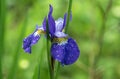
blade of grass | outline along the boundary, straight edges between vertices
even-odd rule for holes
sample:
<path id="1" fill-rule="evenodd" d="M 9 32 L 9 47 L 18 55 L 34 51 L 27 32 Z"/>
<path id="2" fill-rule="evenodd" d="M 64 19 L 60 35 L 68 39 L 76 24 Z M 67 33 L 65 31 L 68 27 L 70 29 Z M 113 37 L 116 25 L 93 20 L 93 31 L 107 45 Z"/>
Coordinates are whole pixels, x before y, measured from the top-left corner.
<path id="1" fill-rule="evenodd" d="M 5 27 L 5 23 L 6 9 L 6 0 L 0 0 L 0 79 L 4 78 L 2 76 L 2 55 L 4 51 L 4 39 Z"/>
<path id="2" fill-rule="evenodd" d="M 34 73 L 34 74 L 32 79 L 40 79 L 40 67 L 39 62 L 35 68 Z"/>
<path id="3" fill-rule="evenodd" d="M 18 45 L 17 43 L 15 54 L 13 59 L 13 63 L 10 70 L 8 77 L 8 79 L 14 79 L 15 73 L 17 69 L 17 64 L 19 57 L 19 52 L 22 47 L 22 41 L 24 37 L 27 26 L 28 16 L 28 12 L 26 12 L 26 15 L 25 20 L 23 24 L 23 27 L 22 27 L 20 35 L 18 41 Z"/>
<path id="4" fill-rule="evenodd" d="M 67 33 L 69 24 L 71 11 L 72 5 L 72 0 L 69 0 L 69 4 L 68 11 L 67 21 L 65 31 L 65 33 Z M 55 73 L 55 79 L 59 78 L 58 77 L 58 75 L 60 68 L 60 63 L 58 61 L 58 66 L 54 69 L 56 70 Z"/>

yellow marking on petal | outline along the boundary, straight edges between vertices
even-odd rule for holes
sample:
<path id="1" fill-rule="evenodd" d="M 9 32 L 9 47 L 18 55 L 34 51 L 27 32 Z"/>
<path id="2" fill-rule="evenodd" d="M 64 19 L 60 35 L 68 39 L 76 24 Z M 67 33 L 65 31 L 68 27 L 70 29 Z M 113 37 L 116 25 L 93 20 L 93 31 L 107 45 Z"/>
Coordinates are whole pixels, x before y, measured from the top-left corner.
<path id="1" fill-rule="evenodd" d="M 69 37 L 65 37 L 61 38 L 53 38 L 53 42 L 61 43 L 62 42 L 67 40 L 68 38 Z"/>
<path id="2" fill-rule="evenodd" d="M 38 29 L 37 32 L 39 34 L 45 34 L 45 31 L 44 31 L 40 29 Z"/>

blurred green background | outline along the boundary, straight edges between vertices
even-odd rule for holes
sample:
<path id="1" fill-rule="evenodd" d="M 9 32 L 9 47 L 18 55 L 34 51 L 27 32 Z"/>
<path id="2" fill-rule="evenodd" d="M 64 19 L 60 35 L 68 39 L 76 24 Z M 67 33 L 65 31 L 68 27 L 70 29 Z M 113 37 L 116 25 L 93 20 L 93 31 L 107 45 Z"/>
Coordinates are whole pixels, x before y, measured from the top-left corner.
<path id="1" fill-rule="evenodd" d="M 68 35 L 75 39 L 80 49 L 81 53 L 79 58 L 77 62 L 69 66 L 67 66 L 61 67 L 58 79 L 120 79 L 120 0 L 73 0 L 72 7 L 72 20 L 69 25 L 68 30 Z M 67 12 L 68 8 L 68 4 L 69 0 L 1 0 L 1 8 L 6 8 L 6 10 L 2 9 L 1 10 L 2 15 L 0 18 L 1 24 L 0 29 L 1 35 L 1 49 L 2 69 L 3 79 L 8 79 L 13 75 L 13 79 L 38 79 L 33 76 L 38 73 L 37 72 L 39 62 L 40 64 L 40 78 L 43 79 L 49 79 L 48 70 L 47 58 L 46 51 L 46 42 L 44 36 L 43 37 L 42 35 L 40 40 L 37 44 L 32 47 L 32 54 L 28 54 L 23 51 L 22 46 L 22 40 L 27 36 L 33 32 L 36 27 L 36 25 L 41 25 L 44 17 L 47 16 L 49 9 L 49 5 L 50 3 L 53 7 L 53 15 L 55 19 L 58 19 L 59 17 L 63 17 L 65 12 Z M 3 49 L 2 47 L 3 45 L 4 47 Z"/>

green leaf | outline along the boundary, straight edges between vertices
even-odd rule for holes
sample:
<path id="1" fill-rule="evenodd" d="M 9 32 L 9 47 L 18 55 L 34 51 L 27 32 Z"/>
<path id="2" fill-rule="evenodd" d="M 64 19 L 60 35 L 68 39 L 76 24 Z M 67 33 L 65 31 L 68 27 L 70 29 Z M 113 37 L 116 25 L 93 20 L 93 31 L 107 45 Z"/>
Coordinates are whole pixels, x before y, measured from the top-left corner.
<path id="1" fill-rule="evenodd" d="M 40 79 L 40 62 L 36 67 L 34 71 L 33 79 Z"/>

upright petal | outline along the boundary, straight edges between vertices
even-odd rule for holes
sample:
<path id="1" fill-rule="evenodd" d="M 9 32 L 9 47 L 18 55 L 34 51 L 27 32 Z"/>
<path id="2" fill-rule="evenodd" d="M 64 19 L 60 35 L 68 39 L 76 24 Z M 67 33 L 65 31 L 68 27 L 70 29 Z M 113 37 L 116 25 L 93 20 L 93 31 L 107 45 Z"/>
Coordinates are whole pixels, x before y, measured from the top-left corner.
<path id="1" fill-rule="evenodd" d="M 65 46 L 64 44 L 62 45 L 57 44 L 59 43 L 53 43 L 51 47 L 51 54 L 54 59 L 59 61 L 60 62 L 64 59 L 65 53 L 64 54 L 65 48 L 64 50 Z"/>
<path id="2" fill-rule="evenodd" d="M 58 31 L 62 32 L 62 31 L 66 25 L 67 17 L 67 13 L 64 14 L 64 19 L 60 18 L 59 19 L 55 21 L 56 27 L 56 31 Z"/>
<path id="3" fill-rule="evenodd" d="M 50 9 L 48 10 L 50 10 L 48 15 L 48 19 L 49 31 L 51 35 L 54 35 L 55 31 L 55 22 L 53 17 L 52 16 L 53 7 L 50 5 Z"/>
<path id="4" fill-rule="evenodd" d="M 60 18 L 56 20 L 55 23 L 56 31 L 55 32 L 59 31 L 62 32 L 63 28 L 63 20 L 64 22 L 63 18 Z"/>
<path id="5" fill-rule="evenodd" d="M 45 32 L 46 30 L 46 17 L 45 17 L 42 24 L 43 24 L 43 28 Z"/>
<path id="6" fill-rule="evenodd" d="M 64 16 L 63 29 L 62 27 L 62 31 L 66 25 L 67 17 L 67 13 L 65 13 Z"/>
<path id="7" fill-rule="evenodd" d="M 64 19 L 63 26 L 61 30 L 61 31 L 65 28 L 67 20 L 67 15 L 69 14 L 65 13 L 64 15 Z M 70 14 L 70 22 L 72 19 L 72 11 Z"/>
<path id="8" fill-rule="evenodd" d="M 75 41 L 71 38 L 70 39 L 69 37 L 68 42 L 65 46 L 65 56 L 63 62 L 62 60 L 62 64 L 67 65 L 73 64 L 78 58 L 80 53 L 80 51 Z"/>

